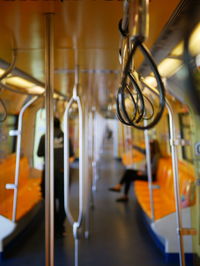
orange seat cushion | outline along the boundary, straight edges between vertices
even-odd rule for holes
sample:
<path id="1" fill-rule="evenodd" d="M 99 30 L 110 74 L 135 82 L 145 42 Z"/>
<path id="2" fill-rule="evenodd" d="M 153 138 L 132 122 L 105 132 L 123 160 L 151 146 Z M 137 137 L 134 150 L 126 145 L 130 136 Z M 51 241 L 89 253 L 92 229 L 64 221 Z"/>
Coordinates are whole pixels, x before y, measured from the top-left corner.
<path id="1" fill-rule="evenodd" d="M 22 157 L 20 160 L 19 184 L 18 187 L 17 212 L 16 219 L 19 220 L 23 216 L 36 204 L 41 200 L 40 186 L 41 178 L 30 178 L 30 170 L 27 157 Z M 14 193 L 14 189 L 6 189 L 6 184 L 13 184 L 15 176 L 15 169 L 16 157 L 14 153 L 0 163 L 1 170 L 0 173 L 0 214 L 8 218 L 8 219 L 12 219 L 13 199 Z"/>
<path id="2" fill-rule="evenodd" d="M 174 190 L 173 180 L 172 163 L 171 158 L 162 158 L 159 160 L 158 167 L 156 177 L 156 182 L 153 182 L 154 187 L 153 192 L 153 196 L 154 210 L 155 220 L 161 219 L 163 217 L 172 213 L 176 211 L 175 207 Z M 194 174 L 194 170 L 184 162 L 178 162 L 179 174 L 179 187 L 181 195 L 181 201 L 182 207 L 187 207 L 193 205 L 195 202 L 195 194 L 193 190 L 194 182 L 195 181 Z M 151 218 L 150 195 L 149 191 L 148 182 L 142 181 L 135 181 L 134 186 L 135 194 L 139 203 L 146 214 Z"/>

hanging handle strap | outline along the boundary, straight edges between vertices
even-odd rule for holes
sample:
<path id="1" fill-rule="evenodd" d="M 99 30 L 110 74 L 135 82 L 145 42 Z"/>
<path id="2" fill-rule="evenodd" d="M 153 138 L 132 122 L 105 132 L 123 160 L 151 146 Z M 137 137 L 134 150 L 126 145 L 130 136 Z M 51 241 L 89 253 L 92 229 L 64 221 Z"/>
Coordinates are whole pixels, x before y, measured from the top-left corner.
<path id="1" fill-rule="evenodd" d="M 149 30 L 149 0 L 131 0 L 131 2 L 129 10 L 129 33 L 131 40 L 132 38 L 134 39 L 136 38 L 143 42 L 148 36 Z"/>

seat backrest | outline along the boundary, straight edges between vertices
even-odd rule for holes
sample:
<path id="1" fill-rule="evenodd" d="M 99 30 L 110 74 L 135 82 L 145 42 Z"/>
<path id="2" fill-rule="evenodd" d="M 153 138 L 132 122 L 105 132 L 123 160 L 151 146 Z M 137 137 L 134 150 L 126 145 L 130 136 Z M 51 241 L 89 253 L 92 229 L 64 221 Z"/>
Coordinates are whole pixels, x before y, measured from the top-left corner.
<path id="1" fill-rule="evenodd" d="M 186 163 L 181 161 L 178 162 L 179 178 L 179 184 L 180 194 L 182 205 L 182 207 L 187 207 L 193 205 L 195 202 L 196 197 L 195 196 L 195 176 L 193 167 Z M 171 158 L 162 158 L 159 160 L 156 179 L 158 183 L 166 198 L 166 200 L 175 202 L 174 195 L 174 184 L 173 177 L 172 162 Z"/>
<path id="2" fill-rule="evenodd" d="M 15 175 L 16 155 L 14 154 L 11 155 L 6 158 L 6 159 L 1 162 L 0 167 L 0 202 L 4 201 L 6 199 L 11 196 L 13 196 L 13 190 L 10 190 L 6 189 L 6 184 L 13 184 L 14 182 Z M 28 159 L 25 157 L 24 157 L 20 159 L 20 163 L 19 182 L 19 187 L 23 185 L 28 180 L 29 176 L 29 168 Z"/>
<path id="3" fill-rule="evenodd" d="M 179 172 L 180 188 L 181 204 L 183 208 L 186 207 L 193 206 L 191 205 L 195 204 L 196 199 L 195 190 L 195 177 L 194 168 L 184 162 L 179 162 Z"/>

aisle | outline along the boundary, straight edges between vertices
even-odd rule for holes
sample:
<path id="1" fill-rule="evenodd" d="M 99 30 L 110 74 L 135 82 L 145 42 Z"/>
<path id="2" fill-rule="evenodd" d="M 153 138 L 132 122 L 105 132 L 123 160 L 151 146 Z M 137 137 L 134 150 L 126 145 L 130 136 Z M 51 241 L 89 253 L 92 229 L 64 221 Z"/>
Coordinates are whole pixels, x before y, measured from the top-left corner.
<path id="1" fill-rule="evenodd" d="M 118 194 L 107 191 L 109 187 L 117 182 L 124 170 L 122 165 L 117 161 L 112 159 L 111 152 L 111 143 L 106 143 L 99 166 L 99 179 L 97 185 L 97 191 L 94 193 L 95 207 L 91 212 L 91 235 L 89 240 L 80 240 L 80 262 L 79 266 L 140 266 L 162 266 L 166 265 L 177 266 L 177 264 L 165 264 L 162 256 L 154 245 L 152 240 L 143 226 L 137 204 L 133 194 L 133 190 L 131 190 L 130 200 L 127 204 L 114 202 Z M 22 266 L 26 265 L 31 266 L 44 266 L 44 217 L 33 227 L 31 234 L 27 236 L 12 250 L 12 254 L 8 254 L 6 259 L 0 263 L 1 266 L 9 266 L 13 265 Z M 74 243 L 70 226 L 67 223 L 67 234 L 66 238 L 56 239 L 55 244 L 55 266 L 73 266 L 73 251 Z M 71 189 L 71 194 L 76 201 L 77 197 L 77 169 L 73 169 L 73 181 Z"/>
<path id="2" fill-rule="evenodd" d="M 161 266 L 166 265 L 177 266 L 177 264 L 164 263 L 164 258 L 157 249 L 145 228 L 141 219 L 141 214 L 137 203 L 131 190 L 129 202 L 125 204 L 116 202 L 115 199 L 121 194 L 110 192 L 109 193 L 108 188 L 117 182 L 124 170 L 122 164 L 117 161 L 112 159 L 111 150 L 111 143 L 105 143 L 103 152 L 99 166 L 99 179 L 97 185 L 97 191 L 94 193 L 95 207 L 91 214 L 91 236 L 89 240 L 81 240 L 80 247 L 80 266 L 133 266 Z M 73 257 L 69 256 L 70 253 L 74 243 L 69 240 L 67 245 L 66 245 L 68 257 L 68 265 L 73 265 Z"/>

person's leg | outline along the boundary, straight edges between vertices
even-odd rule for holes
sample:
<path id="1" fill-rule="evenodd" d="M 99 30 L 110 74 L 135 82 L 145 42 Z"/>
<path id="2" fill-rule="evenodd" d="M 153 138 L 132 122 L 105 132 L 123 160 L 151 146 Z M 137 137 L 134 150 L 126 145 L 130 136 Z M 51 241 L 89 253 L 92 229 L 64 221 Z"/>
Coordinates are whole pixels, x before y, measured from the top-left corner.
<path id="1" fill-rule="evenodd" d="M 128 180 L 129 181 L 132 177 L 133 176 L 137 173 L 137 171 L 132 169 L 127 169 L 122 177 L 120 181 L 120 183 L 122 186 L 125 182 L 126 184 Z"/>
<path id="2" fill-rule="evenodd" d="M 135 170 L 127 170 L 126 174 L 121 181 L 124 186 L 124 195 L 116 200 L 118 202 L 125 202 L 129 200 L 128 195 L 130 188 L 131 184 L 134 180 L 134 178 L 137 173 L 137 171 Z"/>
<path id="3" fill-rule="evenodd" d="M 130 188 L 131 184 L 134 180 L 133 177 L 130 176 L 130 177 L 126 179 L 124 189 L 124 195 L 128 197 L 128 195 Z"/>
<path id="4" fill-rule="evenodd" d="M 42 197 L 44 200 L 45 198 L 45 172 L 43 169 L 42 173 L 42 177 L 40 186 Z"/>
<path id="5" fill-rule="evenodd" d="M 128 196 L 128 193 L 130 189 L 131 183 L 137 180 L 143 181 L 147 181 L 148 179 L 146 175 L 138 175 L 136 171 L 131 175 L 129 176 L 130 177 L 125 180 L 125 184 L 124 195 Z"/>
<path id="6" fill-rule="evenodd" d="M 64 205 L 64 188 L 59 198 L 59 209 L 60 223 L 59 228 L 60 226 L 60 230 L 62 234 L 65 233 L 65 228 L 64 224 L 66 216 Z"/>
<path id="7" fill-rule="evenodd" d="M 124 191 L 124 195 L 116 200 L 118 201 L 116 202 L 124 202 L 128 201 L 129 197 L 128 199 L 128 195 L 131 185 L 131 183 L 137 180 L 146 181 L 147 181 L 147 176 L 145 175 L 140 175 L 139 176 L 138 171 L 133 170 L 128 173 L 126 179 L 125 177 L 123 181 L 125 184 Z"/>
<path id="8" fill-rule="evenodd" d="M 55 210 L 55 227 L 56 235 L 59 237 L 61 237 L 65 231 L 64 222 L 66 217 L 64 205 L 64 182 L 63 173 L 61 172 L 62 173 L 57 173 L 55 177 L 56 182 L 55 183 L 55 197 L 57 200 L 58 201 L 57 210 Z"/>
<path id="9" fill-rule="evenodd" d="M 113 187 L 109 189 L 110 191 L 119 192 L 120 192 L 123 185 L 123 184 L 127 182 L 128 179 L 129 181 L 129 177 L 134 176 L 137 171 L 136 170 L 128 169 L 124 172 L 124 173 L 122 177 L 123 178 L 121 178 L 119 183 Z"/>

